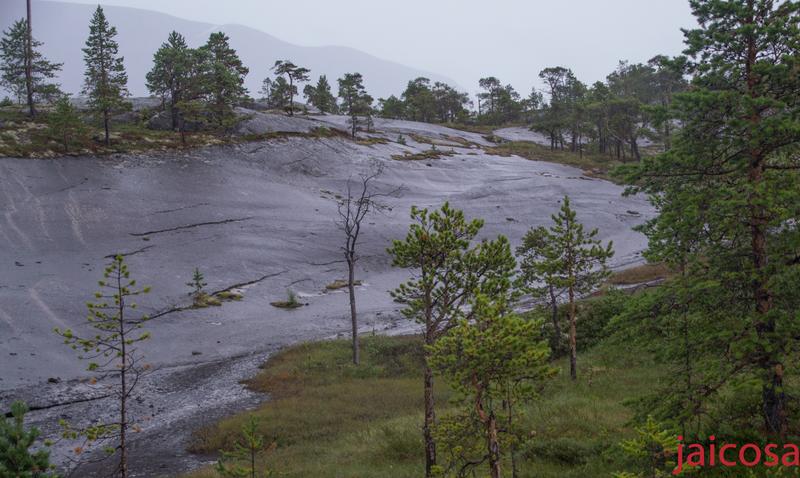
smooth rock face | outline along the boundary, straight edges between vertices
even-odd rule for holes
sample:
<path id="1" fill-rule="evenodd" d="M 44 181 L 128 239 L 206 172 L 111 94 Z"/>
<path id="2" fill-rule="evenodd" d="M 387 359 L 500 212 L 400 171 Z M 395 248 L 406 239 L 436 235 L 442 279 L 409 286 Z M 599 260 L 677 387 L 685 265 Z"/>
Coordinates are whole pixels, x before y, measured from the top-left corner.
<path id="1" fill-rule="evenodd" d="M 252 403 L 253 398 L 232 378 L 251 376 L 266 355 L 285 344 L 349 333 L 348 298 L 344 291 L 325 292 L 325 285 L 347 276 L 336 222 L 336 196 L 344 192 L 348 179 L 367 172 L 373 163 L 382 163 L 386 170 L 375 184 L 384 193 L 402 187 L 402 197 L 386 199 L 393 209 L 368 217 L 360 244 L 358 303 L 363 331 L 413 331 L 387 293 L 408 277 L 408 271 L 393 269 L 385 251 L 393 239 L 406 236 L 411 205 L 436 208 L 445 201 L 486 222 L 480 238 L 506 234 L 515 248 L 529 227 L 547 224 L 566 193 L 588 228 L 599 228 L 602 240 L 614 240 L 616 266 L 637 263 L 647 240 L 630 229 L 654 214 L 644 197 L 621 197 L 622 188 L 608 182 L 583 177 L 577 168 L 486 154 L 477 145 L 486 143 L 480 135 L 404 121 L 376 120 L 376 135 L 395 141 L 398 135 L 417 134 L 444 141 L 450 138 L 455 155 L 427 161 L 397 161 L 390 156 L 430 149 L 430 145 L 413 141 L 363 146 L 342 138 L 313 139 L 294 137 L 247 144 L 135 156 L 87 157 L 40 160 L 0 158 L 0 263 L 4 267 L 0 285 L 0 409 L 19 396 L 45 407 L 87 394 L 74 380 L 84 375 L 85 364 L 51 331 L 56 327 L 85 331 L 86 301 L 90 299 L 110 255 L 123 253 L 137 282 L 153 286 L 153 292 L 138 299 L 142 311 L 153 314 L 190 303 L 187 284 L 196 266 L 203 272 L 212 292 L 242 283 L 243 300 L 204 309 L 168 313 L 147 323 L 153 338 L 140 347 L 147 359 L 159 369 L 143 386 L 139 411 L 156 414 L 139 437 L 138 453 L 182 453 L 192 416 L 208 419 Z M 32 414 L 33 420 L 47 427 L 56 416 L 88 417 L 90 411 L 77 405 L 57 407 Z M 325 125 L 337 127 L 347 124 L 343 116 L 320 116 L 311 118 L 282 118 L 298 128 Z M 270 302 L 284 299 L 291 288 L 307 306 L 289 311 L 270 306 Z M 164 464 L 181 468 L 197 465 L 189 458 Z M 176 435 L 163 443 L 166 428 Z"/>

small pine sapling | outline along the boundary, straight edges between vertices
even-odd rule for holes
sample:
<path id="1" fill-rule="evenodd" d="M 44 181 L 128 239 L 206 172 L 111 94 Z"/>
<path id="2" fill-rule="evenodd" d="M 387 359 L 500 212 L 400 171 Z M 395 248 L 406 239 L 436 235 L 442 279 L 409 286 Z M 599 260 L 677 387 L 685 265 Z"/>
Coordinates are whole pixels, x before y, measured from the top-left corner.
<path id="1" fill-rule="evenodd" d="M 40 435 L 40 431 L 34 427 L 26 429 L 24 425 L 24 417 L 29 410 L 26 404 L 20 401 L 15 401 L 11 406 L 11 417 L 7 418 L 0 413 L 0 477 L 9 477 L 54 478 L 58 476 L 52 471 L 55 467 L 49 461 L 49 452 L 46 448 L 30 452 Z M 46 441 L 45 446 L 50 445 Z"/>
<path id="2" fill-rule="evenodd" d="M 222 450 L 220 458 L 214 469 L 222 476 L 228 478 L 267 478 L 273 476 L 273 471 L 267 470 L 257 471 L 256 458 L 259 452 L 272 451 L 276 446 L 275 442 L 266 443 L 263 435 L 259 433 L 259 420 L 252 415 L 242 428 L 242 438 L 236 442 L 234 450 L 229 452 Z"/>
<path id="3" fill-rule="evenodd" d="M 135 297 L 150 292 L 150 287 L 137 288 L 137 282 L 130 278 L 130 272 L 122 256 L 118 254 L 105 269 L 103 277 L 98 283 L 102 290 L 94 294 L 95 301 L 86 303 L 89 313 L 87 318 L 88 324 L 94 330 L 92 334 L 81 336 L 69 329 L 55 329 L 56 333 L 64 338 L 64 342 L 80 353 L 79 358 L 88 361 L 87 370 L 97 375 L 90 383 L 94 384 L 104 380 L 104 388 L 108 390 L 118 405 L 118 419 L 104 423 L 96 423 L 84 429 L 75 429 L 63 421 L 64 437 L 70 439 L 84 438 L 84 444 L 99 441 L 116 443 L 105 448 L 109 455 L 119 455 L 119 460 L 115 474 L 124 478 L 128 476 L 127 438 L 129 430 L 136 432 L 141 430 L 129 417 L 129 403 L 135 390 L 141 379 L 151 367 L 143 361 L 143 357 L 135 345 L 150 338 L 150 333 L 141 329 L 149 317 L 145 314 L 133 319 L 127 314 L 136 311 L 137 305 L 131 301 Z M 82 453 L 83 445 L 75 448 L 76 454 Z"/>

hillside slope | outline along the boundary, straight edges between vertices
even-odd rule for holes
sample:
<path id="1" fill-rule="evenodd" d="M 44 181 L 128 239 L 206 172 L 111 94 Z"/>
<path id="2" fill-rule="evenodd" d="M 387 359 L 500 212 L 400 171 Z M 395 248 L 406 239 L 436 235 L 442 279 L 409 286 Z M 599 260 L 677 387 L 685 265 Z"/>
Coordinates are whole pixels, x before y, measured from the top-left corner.
<path id="1" fill-rule="evenodd" d="M 446 200 L 470 216 L 487 220 L 480 238 L 506 234 L 515 247 L 529 227 L 548 223 L 564 194 L 569 194 L 580 219 L 616 245 L 615 266 L 638 262 L 647 239 L 630 228 L 653 214 L 644 197 L 621 197 L 622 187 L 586 177 L 576 168 L 485 153 L 481 136 L 423 123 L 376 119 L 377 131 L 361 137 L 383 138 L 384 143 L 363 144 L 339 137 L 314 139 L 295 137 L 193 150 L 99 157 L 72 157 L 43 160 L 0 158 L 0 241 L 0 262 L 6 269 L 0 280 L 0 410 L 18 397 L 44 409 L 31 417 L 52 434 L 56 416 L 91 417 L 99 410 L 114 408 L 91 402 L 62 405 L 95 394 L 77 380 L 85 367 L 51 330 L 56 327 L 84 330 L 85 303 L 94 291 L 107 256 L 124 252 L 136 280 L 153 286 L 153 293 L 137 301 L 143 310 L 155 314 L 190 305 L 187 283 L 195 266 L 201 269 L 212 291 L 242 284 L 243 300 L 205 309 L 176 310 L 153 319 L 147 326 L 154 337 L 141 348 L 158 371 L 144 382 L 135 412 L 150 416 L 135 453 L 154 447 L 174 453 L 173 465 L 183 470 L 197 460 L 184 452 L 189 426 L 253 404 L 257 399 L 237 383 L 253 373 L 268 354 L 287 344 L 348 333 L 349 323 L 347 297 L 343 291 L 325 291 L 325 285 L 346 276 L 336 223 L 336 195 L 344 191 L 348 178 L 367 171 L 375 161 L 386 169 L 376 184 L 384 193 L 403 186 L 402 197 L 388 199 L 392 209 L 370 217 L 363 232 L 358 276 L 364 283 L 357 291 L 363 332 L 415 330 L 396 313 L 399 307 L 386 293 L 408 277 L 408 271 L 393 269 L 385 251 L 391 240 L 406 235 L 410 205 L 437 208 Z M 286 118 L 263 114 L 262 123 L 298 130 L 344 124 L 345 118 L 335 116 Z M 290 288 L 308 305 L 291 311 L 271 307 L 270 302 L 284 299 Z M 448 154 L 437 159 L 409 160 L 433 148 Z M 403 134 L 405 145 L 395 142 Z"/>
<path id="2" fill-rule="evenodd" d="M 381 59 L 352 48 L 333 46 L 307 47 L 290 44 L 261 31 L 239 25 L 216 25 L 185 20 L 157 12 L 125 7 L 104 6 L 109 22 L 119 30 L 117 38 L 129 77 L 129 89 L 134 96 L 146 95 L 145 75 L 152 65 L 153 54 L 173 29 L 182 33 L 191 47 L 201 46 L 212 32 L 223 31 L 231 38 L 231 44 L 251 71 L 245 80 L 251 96 L 257 96 L 264 78 L 271 74 L 270 68 L 277 59 L 290 59 L 297 64 L 310 68 L 313 82 L 321 74 L 326 74 L 331 84 L 335 87 L 335 80 L 347 72 L 359 71 L 364 76 L 367 89 L 376 98 L 400 93 L 409 80 L 422 76 L 456 85 L 453 81 L 443 76 Z M 84 64 L 81 50 L 88 34 L 88 23 L 96 6 L 92 5 L 33 0 L 34 19 L 32 23 L 35 37 L 44 43 L 42 53 L 52 61 L 65 63 L 60 81 L 64 90 L 76 95 L 82 87 Z M 0 4 L 0 28 L 5 29 L 15 20 L 25 16 L 25 2 L 3 0 Z"/>

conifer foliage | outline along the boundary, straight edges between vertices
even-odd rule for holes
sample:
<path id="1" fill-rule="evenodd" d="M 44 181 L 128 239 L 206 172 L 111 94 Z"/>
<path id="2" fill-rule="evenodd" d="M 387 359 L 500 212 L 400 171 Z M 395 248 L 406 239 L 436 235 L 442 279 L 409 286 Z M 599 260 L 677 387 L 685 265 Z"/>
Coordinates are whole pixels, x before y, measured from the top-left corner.
<path id="1" fill-rule="evenodd" d="M 52 100 L 60 94 L 58 85 L 51 81 L 61 69 L 62 64 L 50 62 L 37 50 L 43 45 L 33 37 L 30 50 L 27 45 L 27 20 L 21 19 L 12 24 L 10 28 L 3 32 L 3 37 L 0 41 L 0 84 L 15 95 L 20 102 L 27 95 L 26 72 L 26 67 L 28 63 L 28 51 L 32 53 L 30 64 L 31 72 L 32 102 L 36 103 Z"/>
<path id="2" fill-rule="evenodd" d="M 11 407 L 11 417 L 7 418 L 0 413 L 0 477 L 18 478 L 56 478 L 56 474 L 52 472 L 53 467 L 49 461 L 49 451 L 43 448 L 32 452 L 31 449 L 35 444 L 40 435 L 40 431 L 36 428 L 26 428 L 24 424 L 24 418 L 29 409 L 22 401 L 15 401 Z"/>
<path id="3" fill-rule="evenodd" d="M 650 195 L 660 214 L 644 228 L 650 239 L 650 254 L 684 268 L 683 289 L 691 293 L 685 312 L 687 319 L 702 316 L 689 331 L 701 341 L 686 354 L 694 363 L 706 363 L 706 373 L 693 382 L 703 391 L 693 395 L 693 409 L 713 420 L 710 414 L 726 389 L 735 386 L 737 401 L 755 403 L 766 435 L 785 438 L 790 424 L 789 388 L 797 372 L 793 359 L 796 339 L 800 333 L 797 317 L 800 274 L 800 159 L 800 2 L 764 0 L 729 1 L 717 0 L 692 0 L 690 4 L 700 27 L 685 32 L 689 71 L 694 74 L 690 91 L 674 96 L 673 113 L 682 127 L 668 152 L 645 160 L 628 179 Z M 669 341 L 673 350 L 687 336 L 680 334 Z M 750 418 L 740 415 L 743 425 Z M 715 341 L 718 346 L 704 346 Z"/>
<path id="4" fill-rule="evenodd" d="M 127 84 L 128 78 L 125 70 L 123 57 L 118 56 L 118 45 L 115 39 L 117 32 L 116 28 L 110 25 L 101 6 L 98 6 L 90 22 L 90 34 L 83 49 L 85 66 L 83 94 L 87 96 L 90 111 L 102 122 L 104 133 L 104 140 L 106 145 L 110 145 L 110 119 L 112 114 L 130 108 L 130 103 L 125 100 L 128 95 Z"/>
<path id="5" fill-rule="evenodd" d="M 213 120 L 219 128 L 225 128 L 230 127 L 235 119 L 233 107 L 246 97 L 247 90 L 244 86 L 244 79 L 250 70 L 242 62 L 233 48 L 229 45 L 229 37 L 221 32 L 211 33 L 207 42 L 201 49 L 207 54 L 208 68 L 207 83 L 205 83 L 208 93 L 207 97 Z"/>
<path id="6" fill-rule="evenodd" d="M 75 430 L 65 424 L 65 437 L 73 439 L 83 437 L 89 442 L 99 440 L 115 442 L 107 450 L 119 458 L 115 473 L 124 478 L 128 476 L 128 436 L 130 431 L 135 431 L 139 428 L 131 419 L 129 412 L 129 402 L 141 378 L 149 369 L 136 345 L 150 337 L 149 332 L 143 330 L 143 325 L 148 319 L 148 315 L 128 316 L 138 308 L 132 299 L 149 292 L 149 287 L 138 288 L 136 280 L 130 278 L 130 272 L 122 256 L 118 254 L 105 269 L 103 277 L 98 283 L 102 290 L 94 294 L 95 301 L 87 303 L 89 314 L 87 319 L 90 327 L 94 329 L 93 334 L 80 335 L 69 329 L 55 329 L 56 333 L 64 338 L 64 342 L 80 353 L 79 358 L 89 361 L 87 370 L 97 375 L 97 380 L 106 381 L 118 406 L 118 419 L 109 423 L 96 423 L 86 429 Z"/>
<path id="7" fill-rule="evenodd" d="M 520 250 L 523 257 L 521 278 L 528 291 L 537 291 L 535 284 L 539 281 L 544 281 L 546 293 L 553 305 L 556 300 L 555 290 L 565 291 L 568 301 L 570 368 L 571 379 L 577 379 L 577 308 L 576 303 L 580 296 L 590 292 L 600 284 L 608 275 L 607 261 L 613 256 L 613 245 L 610 241 L 605 247 L 597 238 L 598 232 L 597 228 L 586 232 L 583 225 L 577 219 L 576 211 L 571 207 L 569 197 L 564 196 L 560 211 L 552 216 L 553 224 L 549 229 L 540 228 L 529 231 Z M 554 321 L 557 322 L 557 311 L 554 311 Z"/>
<path id="8" fill-rule="evenodd" d="M 445 203 L 440 209 L 433 211 L 412 207 L 411 212 L 412 223 L 405 240 L 395 240 L 388 252 L 392 255 L 394 266 L 412 269 L 413 278 L 399 286 L 391 295 L 406 306 L 402 314 L 423 325 L 424 342 L 427 347 L 424 370 L 424 427 L 426 476 L 431 476 L 438 470 L 436 444 L 433 434 L 436 422 L 433 370 L 430 361 L 431 347 L 462 319 L 472 320 L 473 313 L 466 310 L 479 293 L 503 303 L 505 294 L 511 294 L 508 285 L 516 265 L 507 239 L 503 236 L 471 245 L 483 225 L 483 221 L 478 219 L 468 221 L 462 212 Z"/>

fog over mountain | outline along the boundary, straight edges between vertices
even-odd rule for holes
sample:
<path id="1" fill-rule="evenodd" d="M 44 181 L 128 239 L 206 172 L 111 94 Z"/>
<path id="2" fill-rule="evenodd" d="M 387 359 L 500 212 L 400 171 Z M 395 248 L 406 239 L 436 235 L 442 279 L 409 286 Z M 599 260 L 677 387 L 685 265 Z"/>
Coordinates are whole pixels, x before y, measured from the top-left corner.
<path id="1" fill-rule="evenodd" d="M 425 76 L 435 81 L 443 81 L 456 86 L 453 80 L 440 75 L 381 59 L 352 48 L 332 46 L 312 47 L 292 45 L 264 32 L 236 24 L 217 25 L 186 20 L 157 12 L 125 7 L 103 6 L 109 21 L 118 31 L 117 38 L 129 77 L 129 91 L 136 96 L 146 96 L 145 76 L 152 64 L 153 54 L 172 29 L 182 33 L 191 47 L 201 46 L 212 32 L 223 31 L 231 38 L 231 44 L 237 51 L 250 72 L 246 79 L 246 85 L 251 95 L 258 96 L 263 79 L 272 73 L 268 70 L 277 59 L 287 59 L 311 69 L 311 78 L 314 82 L 320 74 L 326 74 L 335 91 L 335 80 L 347 72 L 359 72 L 363 74 L 368 91 L 376 98 L 399 93 L 410 79 L 420 76 Z M 33 23 L 34 37 L 45 43 L 40 51 L 52 61 L 65 63 L 60 79 L 63 90 L 77 95 L 82 87 L 84 65 L 81 50 L 88 34 L 88 22 L 96 5 L 40 1 L 33 1 Z M 25 15 L 25 2 L 4 0 L 0 4 L 0 28 L 7 29 L 13 21 Z"/>

